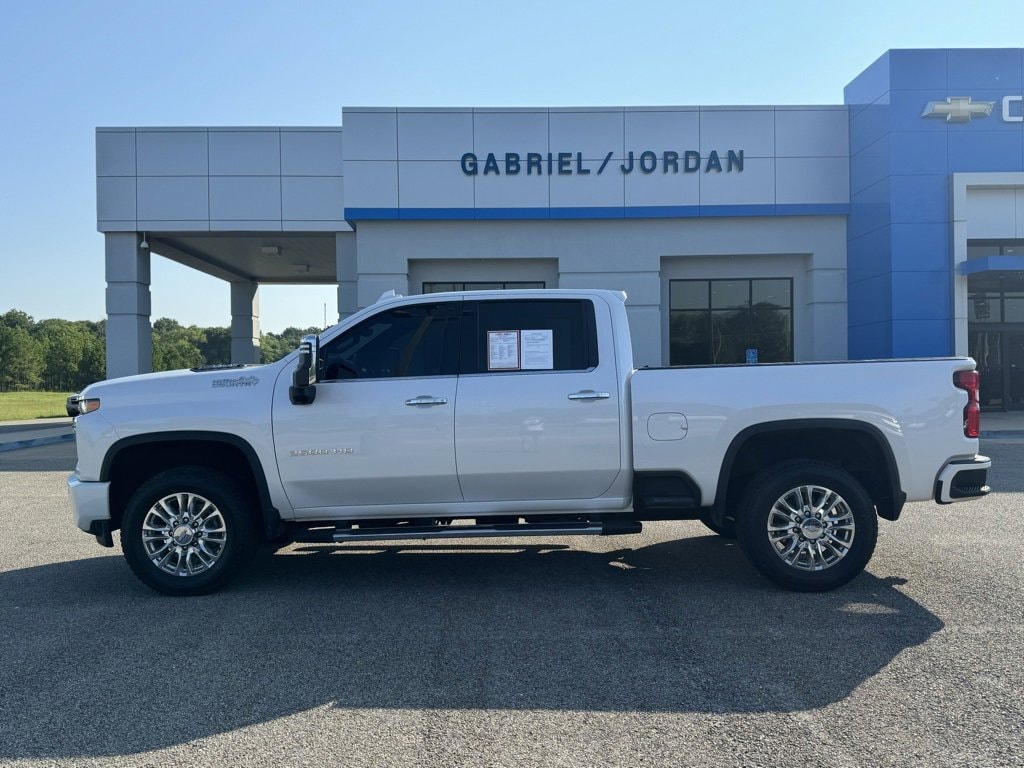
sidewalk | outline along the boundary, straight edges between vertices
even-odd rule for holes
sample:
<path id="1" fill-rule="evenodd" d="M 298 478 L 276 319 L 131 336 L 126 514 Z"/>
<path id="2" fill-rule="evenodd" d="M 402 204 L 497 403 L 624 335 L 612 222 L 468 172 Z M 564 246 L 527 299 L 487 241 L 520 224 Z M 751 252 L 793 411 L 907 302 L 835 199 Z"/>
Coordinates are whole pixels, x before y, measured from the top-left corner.
<path id="1" fill-rule="evenodd" d="M 981 438 L 992 437 L 1024 437 L 1024 411 L 1010 411 L 1006 412 L 996 411 L 986 411 L 983 406 L 981 418 Z"/>
<path id="2" fill-rule="evenodd" d="M 29 421 L 0 421 L 0 452 L 8 451 L 72 440 L 74 436 L 71 418 L 38 419 Z M 982 438 L 1024 438 L 1024 411 L 1005 412 L 983 411 L 981 420 Z"/>

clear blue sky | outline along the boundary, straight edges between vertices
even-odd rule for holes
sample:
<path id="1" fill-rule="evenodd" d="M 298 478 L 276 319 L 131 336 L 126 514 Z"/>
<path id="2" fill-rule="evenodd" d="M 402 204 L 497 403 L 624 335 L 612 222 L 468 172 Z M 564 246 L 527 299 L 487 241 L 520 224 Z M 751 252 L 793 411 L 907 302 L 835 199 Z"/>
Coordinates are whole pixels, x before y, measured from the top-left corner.
<path id="1" fill-rule="evenodd" d="M 727 104 L 841 104 L 842 87 L 890 47 L 1024 47 L 1023 1 L 915 2 L 902 0 L 715 2 L 466 2 L 230 2 L 223 0 L 64 2 L 0 1 L 0 314 L 13 306 L 39 318 L 99 319 L 104 316 L 103 239 L 95 229 L 94 128 L 99 125 L 338 125 L 343 105 L 448 106 Z M 153 256 L 153 315 L 201 325 L 229 324 L 228 285 Z M 335 287 L 265 287 L 261 291 L 263 329 L 277 331 L 288 325 L 320 325 L 326 300 L 329 316 L 336 313 Z"/>

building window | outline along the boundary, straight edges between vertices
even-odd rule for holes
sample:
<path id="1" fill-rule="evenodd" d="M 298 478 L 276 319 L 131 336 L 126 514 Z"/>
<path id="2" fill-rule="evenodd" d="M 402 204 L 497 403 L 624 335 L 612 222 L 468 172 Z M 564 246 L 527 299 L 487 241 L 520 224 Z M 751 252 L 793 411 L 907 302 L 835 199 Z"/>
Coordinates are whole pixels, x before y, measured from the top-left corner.
<path id="1" fill-rule="evenodd" d="M 969 309 L 968 319 L 973 323 L 1017 323 L 1024 322 L 1024 293 L 1016 292 L 977 291 L 969 293 L 968 299 Z"/>
<path id="2" fill-rule="evenodd" d="M 756 350 L 756 362 L 791 362 L 793 358 L 793 320 L 792 279 L 670 280 L 670 365 L 737 364 L 747 362 L 747 350 Z"/>
<path id="3" fill-rule="evenodd" d="M 1001 299 L 999 293 L 977 292 L 969 294 L 969 321 L 976 323 L 992 323 L 1001 321 Z"/>
<path id="4" fill-rule="evenodd" d="M 544 289 L 547 285 L 542 281 L 529 282 L 520 281 L 516 282 L 423 282 L 422 294 L 456 291 L 495 290 L 534 289 Z"/>
<path id="5" fill-rule="evenodd" d="M 1020 255 L 1024 254 L 1024 240 L 990 241 L 981 241 L 975 240 L 968 244 L 967 252 L 968 260 L 999 255 Z"/>

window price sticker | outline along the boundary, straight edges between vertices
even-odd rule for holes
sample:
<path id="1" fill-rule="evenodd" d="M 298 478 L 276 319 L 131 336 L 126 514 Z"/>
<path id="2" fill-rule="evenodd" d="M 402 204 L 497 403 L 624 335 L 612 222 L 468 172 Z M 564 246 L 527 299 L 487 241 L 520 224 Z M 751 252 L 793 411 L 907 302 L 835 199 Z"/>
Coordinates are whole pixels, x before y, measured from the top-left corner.
<path id="1" fill-rule="evenodd" d="M 488 331 L 488 370 L 520 370 L 520 336 L 519 331 Z"/>
<path id="2" fill-rule="evenodd" d="M 525 370 L 553 370 L 553 330 L 548 329 L 544 330 L 520 330 L 522 351 L 521 360 L 521 367 Z"/>

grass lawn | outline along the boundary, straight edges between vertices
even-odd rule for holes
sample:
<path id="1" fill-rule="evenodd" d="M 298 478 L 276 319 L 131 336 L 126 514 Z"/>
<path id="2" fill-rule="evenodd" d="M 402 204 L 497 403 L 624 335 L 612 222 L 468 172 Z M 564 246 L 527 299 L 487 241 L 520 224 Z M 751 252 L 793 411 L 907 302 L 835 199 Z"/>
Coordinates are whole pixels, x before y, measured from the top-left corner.
<path id="1" fill-rule="evenodd" d="M 22 420 L 52 417 L 66 417 L 65 401 L 69 393 L 45 392 L 2 392 L 0 396 L 0 421 L 13 420 Z"/>

